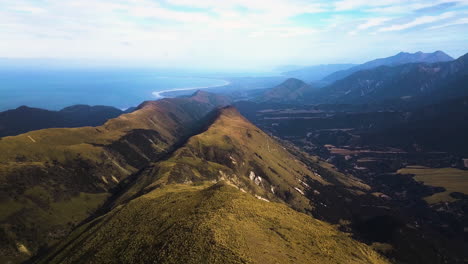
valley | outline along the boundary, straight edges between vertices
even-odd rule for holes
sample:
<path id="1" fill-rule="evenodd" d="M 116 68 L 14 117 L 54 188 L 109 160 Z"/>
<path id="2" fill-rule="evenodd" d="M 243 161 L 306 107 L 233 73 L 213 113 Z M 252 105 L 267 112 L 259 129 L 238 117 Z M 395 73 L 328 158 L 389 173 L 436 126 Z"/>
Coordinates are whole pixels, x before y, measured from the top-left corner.
<path id="1" fill-rule="evenodd" d="M 388 256 L 392 256 L 403 263 L 457 263 L 453 255 L 465 256 L 466 242 L 468 235 L 466 225 L 467 219 L 468 190 L 464 184 L 468 177 L 464 161 L 467 155 L 464 143 L 460 141 L 468 132 L 462 124 L 444 116 L 444 111 L 436 111 L 449 105 L 455 109 L 460 109 L 452 101 L 440 104 L 436 107 L 430 106 L 405 111 L 383 110 L 375 111 L 375 107 L 336 105 L 298 105 L 271 103 L 240 102 L 234 103 L 242 114 L 269 134 L 290 142 L 302 150 L 318 156 L 334 165 L 341 172 L 352 175 L 369 186 L 371 190 L 368 194 L 360 193 L 359 198 L 343 194 L 336 198 L 336 187 L 332 190 L 316 189 L 320 195 L 311 195 L 311 200 L 318 201 L 315 213 L 322 219 L 338 224 L 345 230 L 351 230 L 359 238 L 370 242 L 391 245 L 392 250 L 384 251 Z M 438 130 L 421 128 L 441 125 L 432 121 L 435 117 L 457 126 L 459 135 L 444 137 L 444 133 L 452 133 L 455 129 L 448 126 L 438 134 Z M 431 136 L 437 137 L 437 144 L 425 139 L 423 131 L 431 131 Z M 464 116 L 467 110 L 457 110 L 459 115 Z M 412 134 L 405 132 L 410 125 Z M 425 252 L 421 256 L 418 252 Z"/>

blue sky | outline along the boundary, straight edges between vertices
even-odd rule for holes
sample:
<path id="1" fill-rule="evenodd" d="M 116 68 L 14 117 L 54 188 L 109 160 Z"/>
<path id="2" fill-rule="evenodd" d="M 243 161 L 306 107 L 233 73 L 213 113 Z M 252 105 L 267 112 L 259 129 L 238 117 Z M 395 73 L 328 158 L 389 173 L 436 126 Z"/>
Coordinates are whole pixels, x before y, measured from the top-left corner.
<path id="1" fill-rule="evenodd" d="M 347 0 L 329 1 L 295 0 L 115 0 L 0 0 L 0 57 L 112 60 L 138 62 L 149 64 L 160 67 L 257 69 L 287 64 L 307 65 L 329 63 L 359 63 L 373 58 L 390 56 L 401 51 L 413 52 L 443 50 L 455 58 L 468 52 L 468 0 L 453 1 L 445 0 Z"/>

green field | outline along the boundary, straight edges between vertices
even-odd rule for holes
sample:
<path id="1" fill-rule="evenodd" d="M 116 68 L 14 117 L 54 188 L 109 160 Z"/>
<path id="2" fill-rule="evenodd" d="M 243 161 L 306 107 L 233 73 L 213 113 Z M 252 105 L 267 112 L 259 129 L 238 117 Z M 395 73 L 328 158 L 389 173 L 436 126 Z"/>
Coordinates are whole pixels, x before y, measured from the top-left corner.
<path id="1" fill-rule="evenodd" d="M 454 168 L 431 168 L 420 166 L 408 166 L 408 167 L 398 170 L 397 173 L 404 174 L 413 174 L 415 180 L 423 183 L 426 185 L 438 187 L 442 187 L 447 190 L 424 198 L 428 203 L 432 204 L 440 202 L 449 202 L 457 200 L 449 195 L 453 192 L 458 192 L 468 194 L 468 171 Z"/>

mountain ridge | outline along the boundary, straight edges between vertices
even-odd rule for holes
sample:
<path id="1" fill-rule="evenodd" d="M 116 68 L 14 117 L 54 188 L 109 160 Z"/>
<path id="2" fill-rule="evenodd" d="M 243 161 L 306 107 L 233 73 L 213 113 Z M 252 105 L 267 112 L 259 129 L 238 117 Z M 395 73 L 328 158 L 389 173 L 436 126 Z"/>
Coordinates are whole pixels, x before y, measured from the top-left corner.
<path id="1" fill-rule="evenodd" d="M 357 64 L 320 64 L 322 65 L 317 65 L 302 67 L 300 67 L 297 69 L 282 72 L 282 76 L 283 75 L 303 80 L 307 82 L 317 81 L 321 80 L 331 74 L 338 71 L 346 70 L 352 67 L 357 66 Z"/>
<path id="2" fill-rule="evenodd" d="M 436 51 L 432 53 L 424 53 L 420 51 L 415 53 L 401 52 L 395 55 L 389 57 L 372 60 L 356 66 L 346 70 L 338 71 L 327 76 L 321 80 L 331 83 L 349 76 L 354 73 L 362 70 L 366 70 L 374 68 L 381 66 L 395 66 L 403 64 L 412 63 L 417 63 L 421 62 L 430 63 L 443 62 L 450 61 L 454 60 L 454 59 L 442 51 Z"/>
<path id="3" fill-rule="evenodd" d="M 388 263 L 369 247 L 350 238 L 329 225 L 299 212 L 309 212 L 313 206 L 304 195 L 313 184 L 330 185 L 327 179 L 314 172 L 279 144 L 240 115 L 234 107 L 225 107 L 215 111 L 215 118 L 205 131 L 192 137 L 166 159 L 156 162 L 141 172 L 133 189 L 127 190 L 109 212 L 80 227 L 50 253 L 41 258 L 35 263 L 72 263 L 77 260 L 143 263 L 156 261 L 160 263 L 198 263 L 207 261 L 211 263 L 268 263 L 278 261 L 282 263 Z M 362 189 L 362 184 L 354 183 L 351 179 L 341 178 L 352 186 Z M 343 176 L 331 174 L 339 178 Z"/>
<path id="4" fill-rule="evenodd" d="M 163 156 L 173 148 L 177 143 L 191 135 L 191 131 L 199 126 L 199 121 L 216 106 L 209 103 L 200 103 L 198 99 L 184 98 L 175 98 L 144 103 L 135 111 L 110 120 L 101 126 L 95 127 L 65 128 L 52 128 L 33 131 L 16 136 L 4 137 L 0 139 L 0 180 L 3 186 L 0 197 L 0 231 L 5 239 L 0 243 L 1 261 L 24 260 L 42 248 L 50 246 L 62 238 L 75 226 L 86 218 L 101 205 L 110 196 L 110 190 L 153 160 Z"/>

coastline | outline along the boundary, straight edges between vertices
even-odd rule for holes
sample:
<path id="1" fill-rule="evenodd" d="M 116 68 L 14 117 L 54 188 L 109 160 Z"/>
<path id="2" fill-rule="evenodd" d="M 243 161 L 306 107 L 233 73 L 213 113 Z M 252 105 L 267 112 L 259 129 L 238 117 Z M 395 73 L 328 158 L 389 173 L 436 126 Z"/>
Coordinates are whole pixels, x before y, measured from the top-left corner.
<path id="1" fill-rule="evenodd" d="M 224 83 L 223 84 L 208 86 L 190 87 L 182 88 L 178 88 L 165 90 L 152 92 L 152 95 L 157 99 L 161 99 L 166 97 L 162 95 L 163 93 L 179 91 L 184 91 L 193 90 L 204 89 L 220 87 L 225 86 L 231 84 L 231 82 L 224 80 L 223 79 Z"/>

